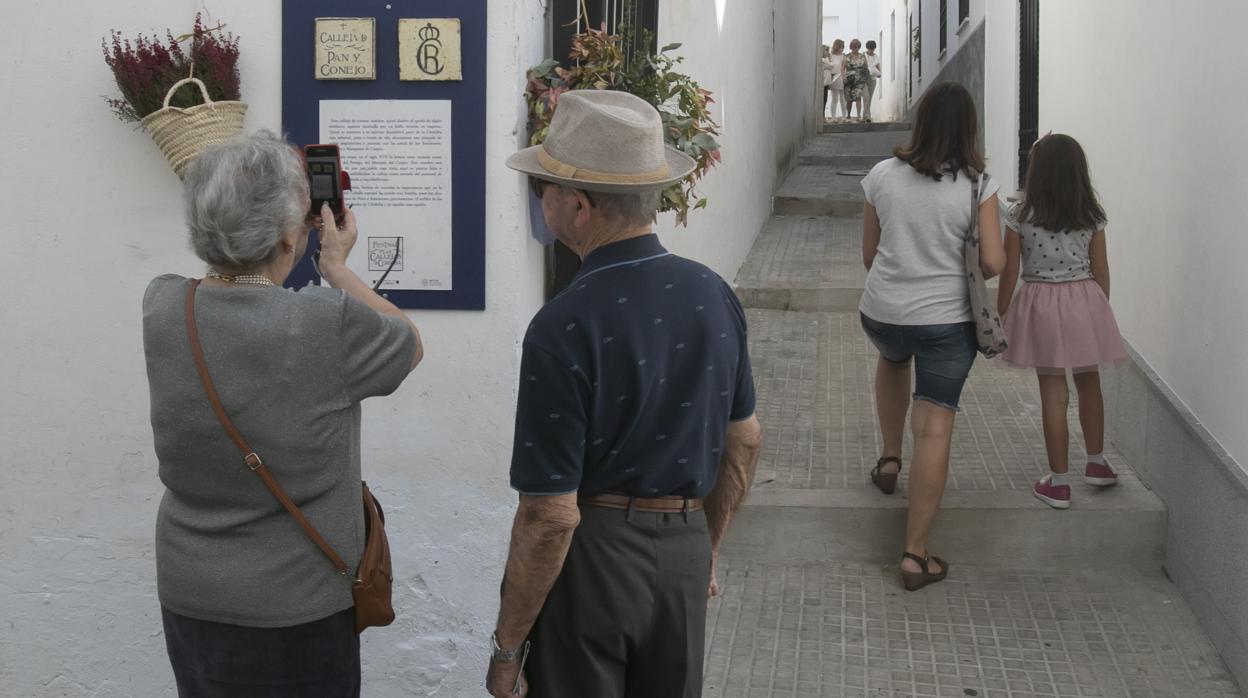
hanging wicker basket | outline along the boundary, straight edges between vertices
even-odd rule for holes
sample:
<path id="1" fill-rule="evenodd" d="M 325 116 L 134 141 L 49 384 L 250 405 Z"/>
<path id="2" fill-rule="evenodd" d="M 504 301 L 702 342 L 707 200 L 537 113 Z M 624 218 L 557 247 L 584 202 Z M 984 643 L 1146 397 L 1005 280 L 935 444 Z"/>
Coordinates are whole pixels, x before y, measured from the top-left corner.
<path id="1" fill-rule="evenodd" d="M 141 123 L 159 146 L 178 177 L 182 178 L 188 163 L 206 147 L 222 142 L 238 134 L 242 129 L 247 105 L 239 101 L 212 101 L 203 82 L 196 78 L 186 78 L 171 87 L 164 100 L 163 108 L 146 116 Z M 170 107 L 169 103 L 176 91 L 187 83 L 195 83 L 199 88 L 205 103 L 188 108 Z"/>

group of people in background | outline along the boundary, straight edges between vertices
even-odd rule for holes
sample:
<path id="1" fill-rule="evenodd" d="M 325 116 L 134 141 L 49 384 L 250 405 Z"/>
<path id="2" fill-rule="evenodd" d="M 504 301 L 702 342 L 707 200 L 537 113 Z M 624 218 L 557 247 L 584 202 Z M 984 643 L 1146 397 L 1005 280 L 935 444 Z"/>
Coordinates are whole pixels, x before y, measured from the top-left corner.
<path id="1" fill-rule="evenodd" d="M 857 105 L 859 121 L 871 122 L 871 106 L 878 81 L 882 74 L 881 59 L 876 52 L 876 41 L 866 41 L 865 53 L 861 52 L 863 45 L 857 38 L 849 43 L 850 53 L 845 53 L 845 42 L 841 39 L 836 39 L 831 47 L 823 46 L 822 65 L 824 90 L 823 111 L 826 117 L 834 119 L 840 118 L 853 119 L 853 108 Z M 841 113 L 838 118 L 838 105 Z"/>

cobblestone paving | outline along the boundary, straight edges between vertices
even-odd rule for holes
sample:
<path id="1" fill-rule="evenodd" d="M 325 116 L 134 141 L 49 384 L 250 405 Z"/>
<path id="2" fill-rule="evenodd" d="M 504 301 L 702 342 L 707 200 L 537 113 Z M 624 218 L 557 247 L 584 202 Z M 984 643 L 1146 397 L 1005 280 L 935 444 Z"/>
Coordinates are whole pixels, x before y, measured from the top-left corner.
<path id="1" fill-rule="evenodd" d="M 872 380 L 878 355 L 865 339 L 856 313 L 805 313 L 749 309 L 752 360 L 762 420 L 767 434 L 756 483 L 782 488 L 856 490 L 872 489 L 866 474 L 879 455 L 880 442 L 875 419 Z M 1048 471 L 1040 419 L 1038 392 L 1033 374 L 978 359 L 965 390 L 955 432 L 948 485 L 949 491 L 1027 491 L 1034 480 Z M 1076 417 L 1076 400 L 1071 399 L 1072 471 L 1081 467 L 1081 436 Z M 1111 446 L 1106 454 L 1116 465 L 1126 465 Z M 906 486 L 908 469 L 903 469 L 902 487 Z M 1123 478 L 1134 477 L 1124 468 Z M 904 460 L 908 463 L 908 437 Z"/>
<path id="2" fill-rule="evenodd" d="M 748 258 L 738 273 L 737 284 L 742 287 L 809 288 L 824 286 L 861 288 L 866 280 L 861 258 L 862 242 L 862 217 L 844 217 L 784 215 L 772 217 L 756 241 Z"/>
<path id="3" fill-rule="evenodd" d="M 724 594 L 711 602 L 707 620 L 708 649 L 704 697 L 820 697 L 1151 698 L 1231 698 L 1239 696 L 1221 659 L 1199 628 L 1189 608 L 1163 577 L 1148 579 L 960 567 L 955 577 L 915 594 L 900 590 L 894 569 L 846 563 L 799 566 L 752 564 L 736 561 L 719 570 Z"/>

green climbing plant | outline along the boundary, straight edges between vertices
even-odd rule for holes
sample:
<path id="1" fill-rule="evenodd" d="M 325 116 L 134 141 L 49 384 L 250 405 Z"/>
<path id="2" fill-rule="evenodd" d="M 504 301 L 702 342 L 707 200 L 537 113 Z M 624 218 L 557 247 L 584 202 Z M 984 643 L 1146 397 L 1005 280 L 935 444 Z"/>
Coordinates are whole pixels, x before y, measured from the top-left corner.
<path id="1" fill-rule="evenodd" d="M 568 58 L 572 67 L 565 69 L 557 59 L 549 59 L 528 70 L 525 94 L 529 110 L 530 144 L 536 145 L 544 142 L 561 94 L 569 90 L 586 89 L 621 90 L 635 95 L 655 106 L 662 119 L 666 142 L 695 159 L 697 165 L 691 174 L 662 193 L 660 211 L 674 211 L 678 225 L 687 226 L 690 211 L 707 207 L 708 199 L 696 193 L 696 185 L 721 159 L 721 147 L 717 140 L 719 126 L 713 119 L 710 106 L 714 101 L 711 93 L 678 69 L 684 58 L 673 54 L 682 44 L 674 43 L 652 51 L 655 42 L 649 32 L 642 32 L 639 51 L 629 52 L 625 47 L 633 45 L 630 33 L 612 34 L 603 28 L 587 29 L 574 37 Z"/>

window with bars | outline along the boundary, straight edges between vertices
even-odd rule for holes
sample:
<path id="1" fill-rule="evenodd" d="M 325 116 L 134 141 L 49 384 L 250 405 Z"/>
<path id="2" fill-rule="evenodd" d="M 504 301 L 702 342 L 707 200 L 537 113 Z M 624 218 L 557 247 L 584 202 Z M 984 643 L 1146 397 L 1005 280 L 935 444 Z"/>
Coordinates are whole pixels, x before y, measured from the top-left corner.
<path id="1" fill-rule="evenodd" d="M 948 42 L 947 22 L 948 14 L 948 0 L 940 0 L 939 5 L 939 50 L 942 54 L 947 50 Z"/>
<path id="2" fill-rule="evenodd" d="M 563 63 L 567 62 L 574 36 L 589 27 L 600 28 L 605 24 L 610 33 L 628 33 L 632 42 L 624 48 L 629 56 L 640 51 L 653 51 L 656 47 L 642 44 L 647 31 L 652 42 L 657 34 L 658 0 L 551 0 L 552 56 Z M 568 286 L 581 267 L 581 259 L 561 242 L 556 242 L 548 248 L 547 263 L 547 297 L 552 298 Z M 581 12 L 583 4 L 585 13 Z"/>
<path id="3" fill-rule="evenodd" d="M 969 19 L 970 11 L 970 0 L 959 0 L 958 22 L 959 27 L 965 21 Z"/>

